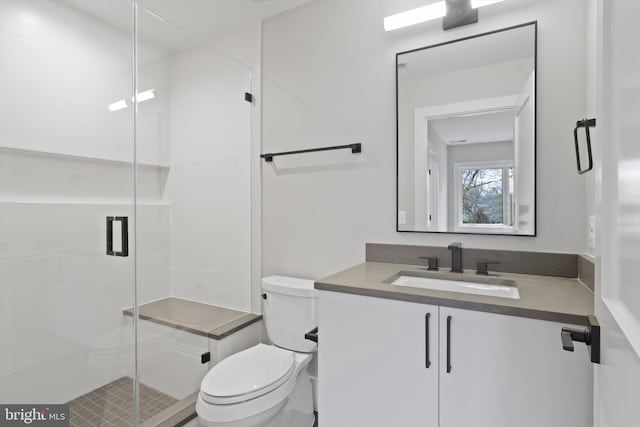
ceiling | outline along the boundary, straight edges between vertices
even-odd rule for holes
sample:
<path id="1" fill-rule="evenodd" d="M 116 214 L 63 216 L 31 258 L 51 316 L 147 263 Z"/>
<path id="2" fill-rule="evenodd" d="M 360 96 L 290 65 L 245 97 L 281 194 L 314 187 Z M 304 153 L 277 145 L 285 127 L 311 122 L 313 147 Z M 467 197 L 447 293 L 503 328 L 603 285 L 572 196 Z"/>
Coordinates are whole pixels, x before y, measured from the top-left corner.
<path id="1" fill-rule="evenodd" d="M 177 51 L 201 42 L 221 37 L 234 31 L 307 3 L 312 0 L 138 0 L 139 9 L 138 18 L 138 34 L 142 42 L 151 44 L 158 48 L 171 51 Z M 59 0 L 59 1 L 108 25 L 126 33 L 131 33 L 132 23 L 132 0 Z"/>
<path id="2" fill-rule="evenodd" d="M 480 37 L 476 37 L 462 41 L 416 51 L 398 56 L 398 63 L 403 65 L 399 70 L 398 76 L 400 80 L 409 80 L 426 76 L 473 68 L 493 64 L 526 59 L 530 59 L 532 70 L 534 55 L 535 43 L 534 28 L 532 24 L 512 30 L 500 32 Z"/>
<path id="3" fill-rule="evenodd" d="M 429 129 L 435 131 L 447 145 L 457 145 L 479 143 L 484 143 L 506 141 L 512 141 L 514 132 L 514 114 L 513 110 L 503 110 L 503 111 L 484 113 L 480 114 L 459 116 L 428 120 Z"/>

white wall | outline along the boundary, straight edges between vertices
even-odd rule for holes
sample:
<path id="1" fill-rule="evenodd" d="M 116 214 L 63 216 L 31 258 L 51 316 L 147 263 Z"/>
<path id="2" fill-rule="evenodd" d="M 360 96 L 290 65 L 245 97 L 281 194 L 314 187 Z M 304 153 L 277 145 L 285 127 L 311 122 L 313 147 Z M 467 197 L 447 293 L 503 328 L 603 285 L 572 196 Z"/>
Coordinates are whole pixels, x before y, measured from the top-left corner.
<path id="1" fill-rule="evenodd" d="M 424 213 L 427 193 L 426 180 L 423 173 L 416 175 L 415 170 L 426 171 L 427 150 L 415 150 L 419 143 L 415 141 L 415 117 L 417 108 L 431 107 L 505 96 L 514 96 L 520 93 L 521 89 L 534 67 L 531 59 L 521 59 L 443 73 L 415 79 L 399 81 L 398 117 L 399 163 L 399 210 L 407 210 L 407 224 L 403 229 L 426 229 L 427 223 L 418 217 L 417 212 Z"/>
<path id="2" fill-rule="evenodd" d="M 0 63 L 3 85 L 0 100 L 0 127 L 2 131 L 2 146 L 14 148 L 111 160 L 131 161 L 132 107 L 115 112 L 107 111 L 107 105 L 123 99 L 131 106 L 132 89 L 131 70 L 132 48 L 132 33 L 117 30 L 72 8 L 62 6 L 53 1 L 25 2 L 13 0 L 2 0 L 0 14 L 0 50 L 4 55 Z M 147 126 L 141 136 L 139 159 L 145 163 L 166 165 L 167 140 L 144 143 L 157 131 Z M 145 64 L 162 57 L 162 52 L 142 43 Z M 116 1 L 112 7 L 125 15 L 132 8 L 124 1 Z M 161 77 L 161 69 L 147 72 L 150 77 Z M 129 21 L 121 23 L 125 29 Z"/>
<path id="3" fill-rule="evenodd" d="M 571 134 L 576 117 L 581 117 L 585 106 L 586 26 L 586 6 L 582 0 L 515 0 L 494 5 L 480 11 L 480 23 L 443 33 L 440 20 L 387 34 L 383 30 L 382 21 L 385 16 L 417 6 L 417 1 L 326 0 L 315 2 L 265 22 L 263 33 L 264 112 L 263 141 L 265 151 L 276 151 L 363 141 L 363 154 L 355 156 L 345 151 L 279 159 L 273 164 L 263 164 L 263 230 L 264 274 L 280 273 L 316 278 L 364 261 L 364 242 L 406 243 L 443 246 L 457 239 L 469 247 L 560 252 L 581 252 L 584 247 L 584 184 L 575 173 Z M 395 232 L 395 103 L 394 70 L 396 52 L 522 23 L 537 19 L 539 26 L 538 49 L 538 237 L 407 234 Z"/>
<path id="4" fill-rule="evenodd" d="M 429 179 L 429 191 L 436 194 L 429 194 L 430 203 L 434 204 L 435 208 L 430 208 L 432 215 L 432 220 L 431 225 L 436 230 L 445 231 L 447 226 L 448 208 L 447 201 L 448 175 L 447 171 L 448 159 L 447 145 L 440 135 L 432 127 L 428 127 L 428 140 L 430 145 L 429 156 L 429 160 L 431 172 Z"/>
<path id="5" fill-rule="evenodd" d="M 170 128 L 171 166 L 168 181 L 168 197 L 171 202 L 171 241 L 170 248 L 171 292 L 173 296 L 246 311 L 251 311 L 252 254 L 251 167 L 252 142 L 251 119 L 253 106 L 244 100 L 244 92 L 251 92 L 251 64 L 257 60 L 255 47 L 260 45 L 258 27 L 251 27 L 229 39 L 198 46 L 173 56 L 170 62 Z"/>

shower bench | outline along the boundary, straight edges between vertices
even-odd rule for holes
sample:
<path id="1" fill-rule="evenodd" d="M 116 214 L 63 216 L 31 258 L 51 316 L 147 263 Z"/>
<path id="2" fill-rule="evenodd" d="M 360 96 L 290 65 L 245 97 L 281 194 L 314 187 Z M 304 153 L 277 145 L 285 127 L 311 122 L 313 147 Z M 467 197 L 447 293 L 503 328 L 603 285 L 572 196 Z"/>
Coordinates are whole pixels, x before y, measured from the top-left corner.
<path id="1" fill-rule="evenodd" d="M 179 400 L 178 403 L 156 415 L 149 422 L 154 425 L 175 425 L 175 419 L 187 419 L 193 416 L 195 402 L 202 378 L 217 363 L 230 355 L 255 345 L 261 341 L 262 334 L 261 315 L 250 313 L 173 297 L 169 297 L 141 305 L 138 311 L 138 346 L 139 350 L 138 365 L 138 372 L 141 383 L 160 391 Z M 123 315 L 132 322 L 133 308 L 123 309 Z"/>

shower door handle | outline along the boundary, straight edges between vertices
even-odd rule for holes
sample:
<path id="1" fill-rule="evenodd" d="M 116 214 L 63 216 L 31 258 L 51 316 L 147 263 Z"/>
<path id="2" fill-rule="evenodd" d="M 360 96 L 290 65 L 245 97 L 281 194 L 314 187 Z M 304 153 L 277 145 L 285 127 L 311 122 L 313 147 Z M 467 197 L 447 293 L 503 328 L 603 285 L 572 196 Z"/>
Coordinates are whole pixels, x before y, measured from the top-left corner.
<path id="1" fill-rule="evenodd" d="M 119 216 L 114 217 L 109 215 L 106 219 L 106 254 L 110 256 L 128 257 L 129 253 L 128 246 L 128 217 L 124 216 L 123 217 Z M 117 221 L 121 223 L 121 251 L 114 251 L 113 232 L 113 223 Z"/>

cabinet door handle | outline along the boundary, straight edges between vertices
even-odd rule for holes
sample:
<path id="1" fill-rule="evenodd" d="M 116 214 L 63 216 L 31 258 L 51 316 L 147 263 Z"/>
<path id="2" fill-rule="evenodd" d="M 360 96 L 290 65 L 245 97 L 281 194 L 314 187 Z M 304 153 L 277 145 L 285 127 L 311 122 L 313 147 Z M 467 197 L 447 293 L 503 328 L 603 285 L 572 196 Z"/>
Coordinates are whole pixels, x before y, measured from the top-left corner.
<path id="1" fill-rule="evenodd" d="M 447 364 L 446 371 L 447 373 L 451 373 L 452 368 L 451 363 L 451 324 L 452 316 L 448 316 L 447 318 L 447 322 L 446 329 L 447 327 L 446 344 L 446 366 Z"/>
<path id="2" fill-rule="evenodd" d="M 429 332 L 429 327 L 430 313 L 425 314 L 425 366 L 426 368 L 430 368 L 431 364 L 430 359 L 430 352 L 429 343 L 430 339 Z"/>

